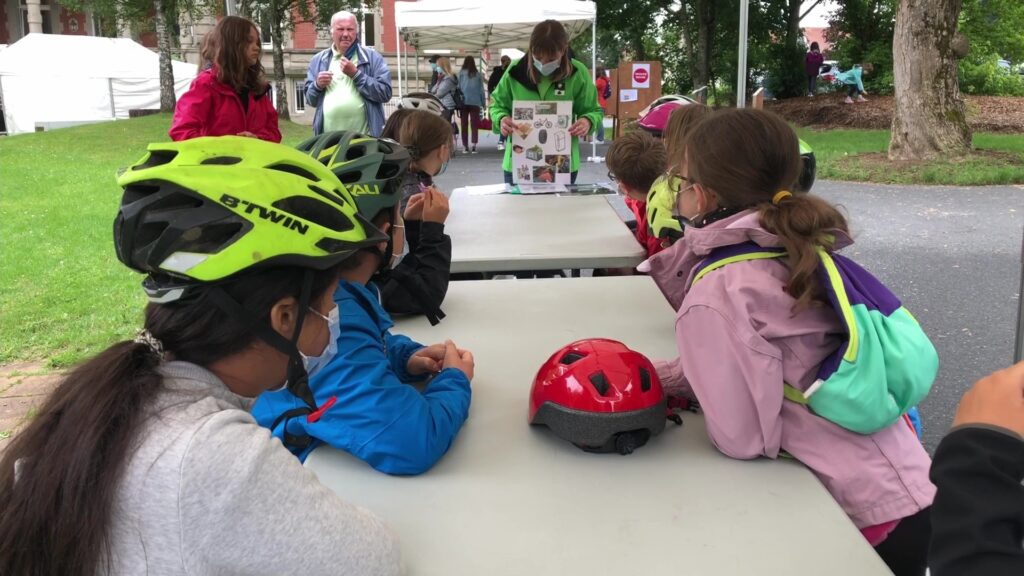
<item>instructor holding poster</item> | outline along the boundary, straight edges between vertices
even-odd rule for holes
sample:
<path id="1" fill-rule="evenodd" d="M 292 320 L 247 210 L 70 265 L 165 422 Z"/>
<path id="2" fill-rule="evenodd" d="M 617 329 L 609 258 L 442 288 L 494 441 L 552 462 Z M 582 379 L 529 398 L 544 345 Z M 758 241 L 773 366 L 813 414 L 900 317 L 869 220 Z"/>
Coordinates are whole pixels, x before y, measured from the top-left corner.
<path id="1" fill-rule="evenodd" d="M 513 101 L 571 101 L 573 121 L 568 129 L 571 140 L 571 181 L 575 182 L 579 167 L 579 137 L 592 133 L 603 117 L 598 101 L 596 88 L 585 64 L 568 56 L 569 36 L 560 22 L 547 20 L 536 25 L 532 33 L 527 54 L 509 67 L 492 95 L 492 103 L 489 110 L 495 131 L 509 137 L 518 127 L 512 116 Z M 513 154 L 525 154 L 525 150 L 516 151 L 513 145 L 506 148 L 503 166 L 505 182 L 511 184 L 517 181 L 512 171 Z"/>

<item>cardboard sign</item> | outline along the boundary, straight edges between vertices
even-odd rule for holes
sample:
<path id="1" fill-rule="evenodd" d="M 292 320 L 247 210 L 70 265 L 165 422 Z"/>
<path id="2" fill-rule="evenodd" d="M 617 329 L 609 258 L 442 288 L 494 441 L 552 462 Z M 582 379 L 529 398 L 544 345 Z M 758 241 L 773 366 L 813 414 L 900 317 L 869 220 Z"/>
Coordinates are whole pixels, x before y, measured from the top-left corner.
<path id="1" fill-rule="evenodd" d="M 513 179 L 516 184 L 549 184 L 554 183 L 569 184 L 571 180 L 571 170 L 572 138 L 567 131 L 572 122 L 572 101 L 513 101 L 511 120 L 517 125 L 511 136 Z"/>
<path id="2" fill-rule="evenodd" d="M 633 63 L 632 80 L 632 88 L 650 88 L 650 82 L 651 72 L 649 63 Z"/>

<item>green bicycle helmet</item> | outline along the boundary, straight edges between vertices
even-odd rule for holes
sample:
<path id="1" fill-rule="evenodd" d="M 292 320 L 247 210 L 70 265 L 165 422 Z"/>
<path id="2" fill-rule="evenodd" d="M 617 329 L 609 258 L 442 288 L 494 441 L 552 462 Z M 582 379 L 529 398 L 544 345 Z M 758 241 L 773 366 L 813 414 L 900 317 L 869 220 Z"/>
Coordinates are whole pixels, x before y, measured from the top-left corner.
<path id="1" fill-rule="evenodd" d="M 392 209 L 401 199 L 400 189 L 402 177 L 407 171 L 411 158 L 407 150 L 400 144 L 392 140 L 376 138 L 351 131 L 336 131 L 325 133 L 299 144 L 297 148 L 313 157 L 329 168 L 345 186 L 354 199 L 359 213 L 367 219 L 372 219 L 383 210 Z"/>
<path id="2" fill-rule="evenodd" d="M 678 189 L 678 182 L 670 182 L 670 176 L 661 175 L 652 185 L 647 197 L 646 213 L 648 228 L 651 234 L 659 238 L 673 242 L 683 236 L 683 227 L 680 221 L 674 215 L 673 201 L 675 197 L 673 189 Z"/>
<path id="3" fill-rule="evenodd" d="M 190 287 L 216 282 L 257 267 L 296 266 L 323 270 L 334 266 L 358 250 L 386 241 L 388 237 L 357 213 L 355 202 L 329 169 L 294 149 L 253 138 L 226 136 L 150 144 L 146 155 L 117 178 L 124 192 L 114 226 L 114 243 L 118 259 L 130 268 L 149 275 L 143 285 L 152 302 L 169 302 L 181 298 Z"/>
<path id="4" fill-rule="evenodd" d="M 809 192 L 814 184 L 816 176 L 816 160 L 814 152 L 808 144 L 799 138 L 799 149 L 801 157 L 801 172 L 795 187 L 794 192 Z"/>

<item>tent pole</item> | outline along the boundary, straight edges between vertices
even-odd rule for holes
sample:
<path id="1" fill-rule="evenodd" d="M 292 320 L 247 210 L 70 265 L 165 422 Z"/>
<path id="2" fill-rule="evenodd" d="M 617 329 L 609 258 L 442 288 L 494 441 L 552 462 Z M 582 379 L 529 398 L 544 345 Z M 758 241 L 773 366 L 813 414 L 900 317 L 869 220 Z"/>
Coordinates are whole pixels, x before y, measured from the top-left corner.
<path id="1" fill-rule="evenodd" d="M 740 4 L 739 25 L 739 34 L 737 84 L 737 108 L 744 108 L 746 104 L 747 50 L 748 20 L 749 11 L 748 8 L 748 0 L 741 0 Z"/>
<path id="2" fill-rule="evenodd" d="M 402 60 L 401 55 L 401 44 L 402 42 L 400 34 L 400 29 L 396 20 L 396 52 L 398 59 L 398 81 L 399 95 L 400 97 L 403 93 L 402 75 L 401 68 L 401 64 Z"/>
<path id="3" fill-rule="evenodd" d="M 596 83 L 596 13 L 592 24 L 592 80 L 595 85 Z M 596 138 L 597 133 L 596 130 L 591 141 L 592 147 L 592 155 L 588 160 L 594 163 L 598 163 L 603 162 L 603 158 L 597 156 L 596 149 Z M 601 120 L 603 125 L 603 114 Z"/>
<path id="4" fill-rule="evenodd" d="M 111 119 L 116 120 L 116 108 L 114 98 L 114 94 L 112 86 L 112 78 L 108 78 L 108 90 L 110 98 Z"/>

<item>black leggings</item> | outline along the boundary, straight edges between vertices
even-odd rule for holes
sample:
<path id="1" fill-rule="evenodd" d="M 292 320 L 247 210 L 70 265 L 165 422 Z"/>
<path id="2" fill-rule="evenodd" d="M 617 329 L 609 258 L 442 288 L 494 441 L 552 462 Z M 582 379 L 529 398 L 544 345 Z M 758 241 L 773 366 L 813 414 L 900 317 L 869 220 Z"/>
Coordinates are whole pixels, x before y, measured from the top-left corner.
<path id="1" fill-rule="evenodd" d="M 926 572 L 928 547 L 931 535 L 930 506 L 909 517 L 902 519 L 894 530 L 888 536 L 885 540 L 874 548 L 895 576 L 924 576 Z"/>
<path id="2" fill-rule="evenodd" d="M 862 93 L 856 84 L 854 84 L 849 86 L 849 90 L 848 95 L 852 98 Z"/>

